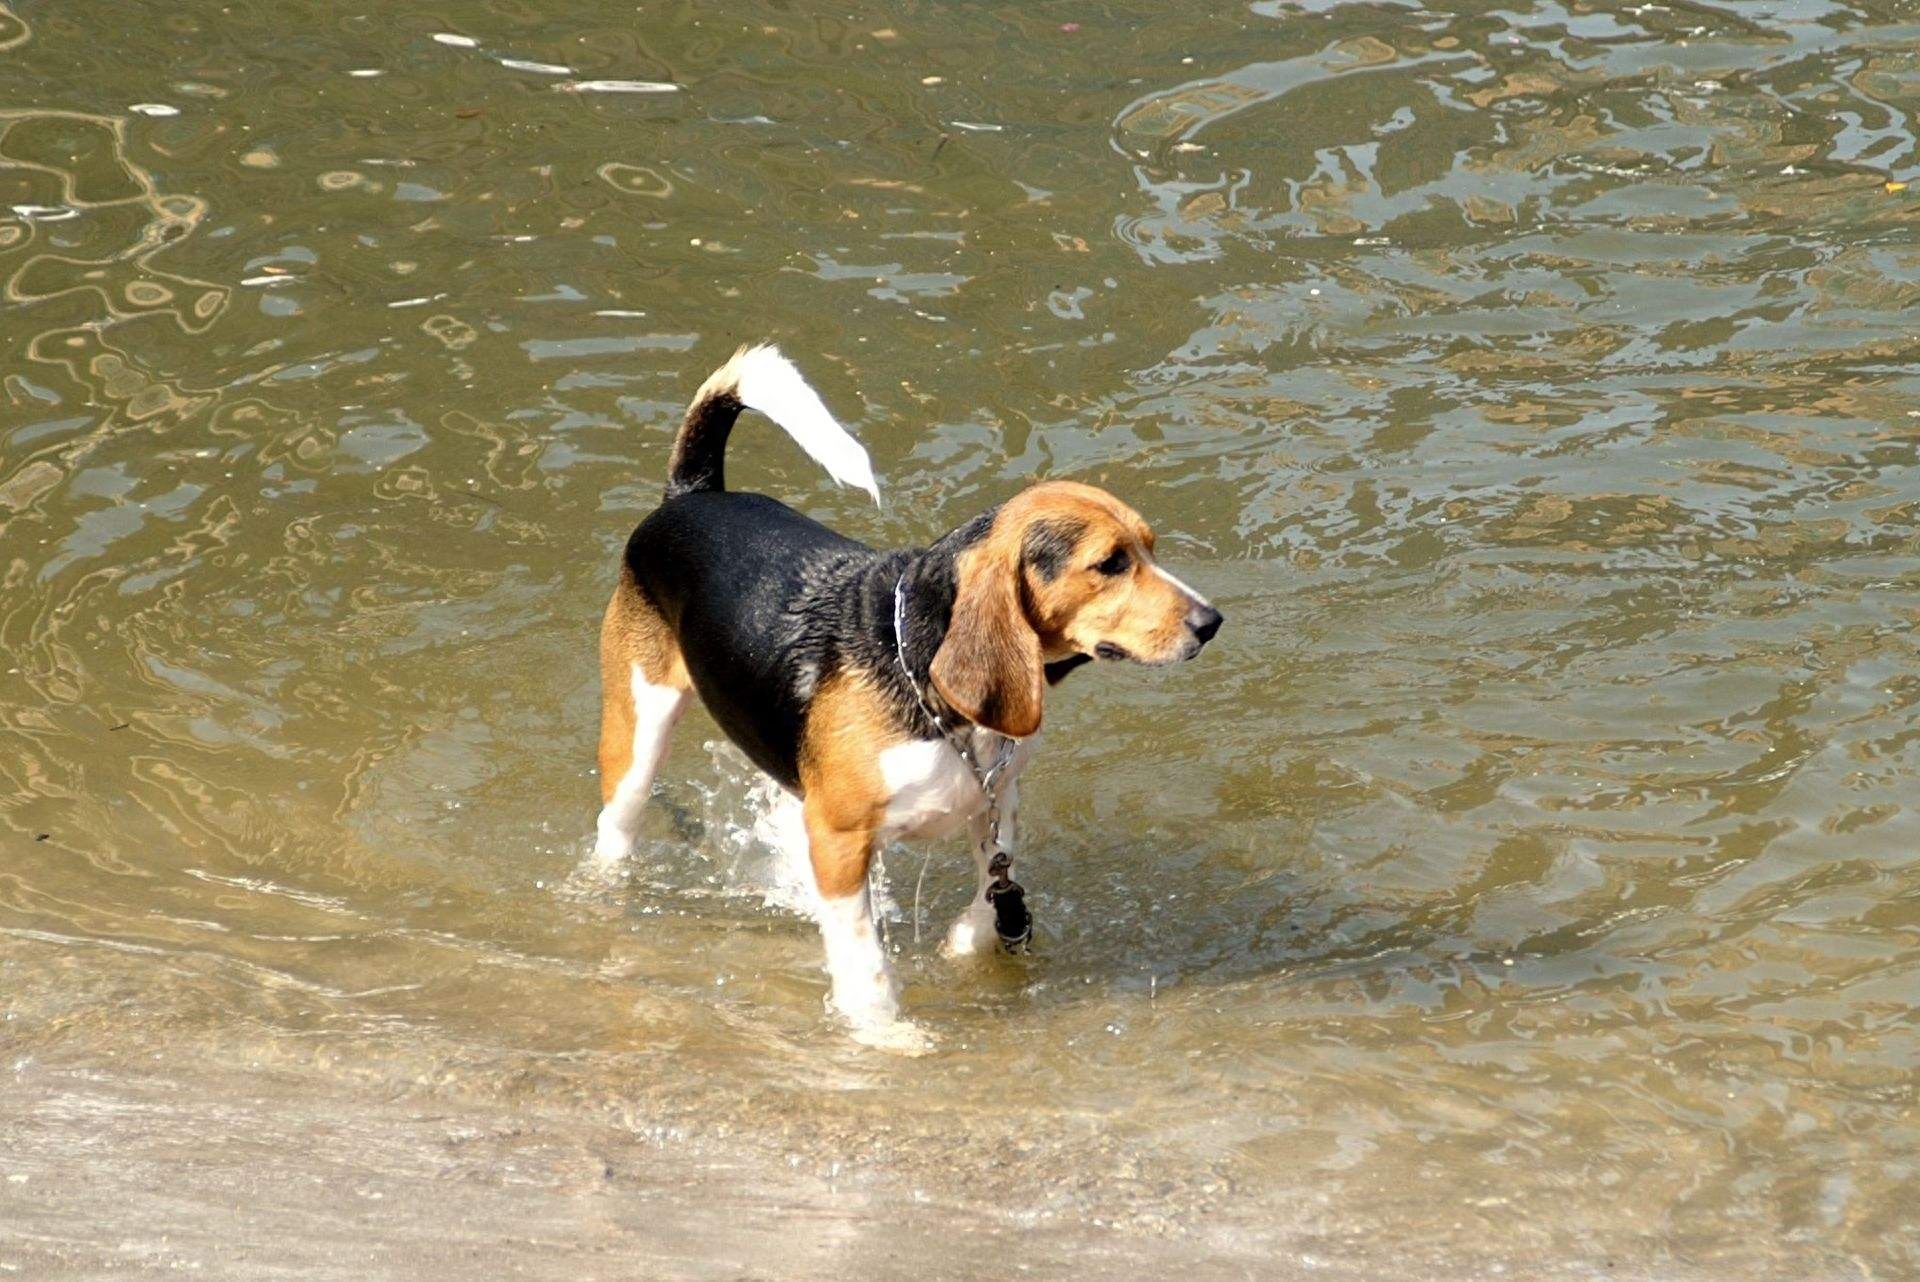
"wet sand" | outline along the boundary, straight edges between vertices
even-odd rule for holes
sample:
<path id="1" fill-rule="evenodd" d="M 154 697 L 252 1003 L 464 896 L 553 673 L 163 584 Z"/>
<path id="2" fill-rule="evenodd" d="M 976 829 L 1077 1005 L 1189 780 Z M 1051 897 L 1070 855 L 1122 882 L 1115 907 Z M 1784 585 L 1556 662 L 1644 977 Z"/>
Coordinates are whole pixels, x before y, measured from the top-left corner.
<path id="1" fill-rule="evenodd" d="M 1037 1222 L 1031 1206 L 954 1196 L 969 1183 L 963 1173 L 936 1192 L 881 1165 L 854 1161 L 824 1177 L 753 1145 L 631 1116 L 587 1117 L 573 1109 L 510 1109 L 436 1095 L 349 1088 L 338 1077 L 244 1068 L 187 1073 L 166 1065 L 86 1065 L 30 1056 L 13 1065 L 0 1100 L 0 1274 L 38 1280 L 185 1275 L 221 1279 L 369 1282 L 486 1278 L 771 1280 L 1035 1278 L 1332 1279 L 1336 1282 L 1470 1282 L 1491 1277 L 1709 1282 L 1734 1276 L 1758 1282 L 1874 1276 L 1873 1271 L 1798 1273 L 1740 1253 L 1718 1263 L 1648 1256 L 1645 1238 L 1617 1253 L 1533 1247 L 1534 1227 L 1513 1225 L 1470 1246 L 1431 1238 L 1438 1225 L 1410 1223 L 1399 1240 L 1382 1239 L 1367 1226 L 1382 1208 L 1326 1206 L 1289 1215 L 1255 1195 L 1208 1216 Z M 1098 1172 L 1060 1170 L 1060 1185 L 1097 1185 Z"/>
<path id="2" fill-rule="evenodd" d="M 235 1072 L 186 1078 L 144 1071 L 35 1064 L 13 1073 L 0 1105 L 0 1273 L 39 1280 L 184 1273 L 208 1278 L 415 1281 L 424 1278 L 708 1279 L 1132 1277 L 1174 1269 L 1190 1279 L 1344 1275 L 1278 1263 L 1262 1251 L 1229 1248 L 1203 1228 L 1153 1237 L 1083 1225 L 1022 1227 L 1013 1208 L 932 1199 L 885 1176 L 855 1172 L 831 1181 L 708 1139 L 694 1147 L 646 1141 L 625 1126 L 557 1113 L 519 1112 L 350 1092 L 290 1075 Z"/>

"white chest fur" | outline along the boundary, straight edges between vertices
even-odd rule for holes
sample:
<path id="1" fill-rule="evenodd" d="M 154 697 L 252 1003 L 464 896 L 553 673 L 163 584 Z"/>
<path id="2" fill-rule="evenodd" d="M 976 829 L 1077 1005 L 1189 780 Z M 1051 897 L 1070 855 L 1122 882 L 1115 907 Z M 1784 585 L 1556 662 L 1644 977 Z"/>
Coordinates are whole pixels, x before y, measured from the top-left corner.
<path id="1" fill-rule="evenodd" d="M 883 841 L 904 838 L 936 838 L 948 834 L 984 807 L 985 798 L 975 777 L 951 745 L 943 741 L 913 741 L 889 747 L 880 754 L 878 764 L 889 795 L 884 821 Z"/>

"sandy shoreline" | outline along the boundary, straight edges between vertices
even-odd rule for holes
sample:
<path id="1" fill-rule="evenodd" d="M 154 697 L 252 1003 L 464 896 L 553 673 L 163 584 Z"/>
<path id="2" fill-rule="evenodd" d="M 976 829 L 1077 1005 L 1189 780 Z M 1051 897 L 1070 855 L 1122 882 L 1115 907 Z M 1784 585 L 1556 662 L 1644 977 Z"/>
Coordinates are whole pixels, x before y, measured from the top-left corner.
<path id="1" fill-rule="evenodd" d="M 744 1150 L 671 1151 L 628 1130 L 572 1115 L 493 1108 L 440 1099 L 398 1100 L 286 1074 L 242 1073 L 186 1078 L 36 1061 L 16 1072 L 0 1103 L 0 1274 L 40 1280 L 183 1273 L 210 1278 L 399 1279 L 488 1277 L 808 1279 L 833 1277 L 1132 1276 L 1177 1265 L 1188 1278 L 1299 1276 L 1298 1270 L 1253 1255 L 1205 1260 L 1217 1250 L 1186 1237 L 1158 1239 L 1085 1227 L 1024 1228 L 1005 1210 L 938 1203 L 872 1174 L 831 1182 Z"/>

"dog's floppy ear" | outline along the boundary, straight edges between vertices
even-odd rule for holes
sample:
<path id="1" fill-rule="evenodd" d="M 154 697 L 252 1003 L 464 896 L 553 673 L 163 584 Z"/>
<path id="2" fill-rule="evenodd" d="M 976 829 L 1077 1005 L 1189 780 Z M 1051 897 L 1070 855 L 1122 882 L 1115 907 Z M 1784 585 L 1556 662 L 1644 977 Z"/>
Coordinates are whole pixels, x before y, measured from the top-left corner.
<path id="1" fill-rule="evenodd" d="M 1027 617 L 1020 599 L 1020 561 L 989 540 L 966 553 L 959 561 L 957 592 L 948 631 L 933 659 L 929 676 L 943 699 L 972 722 L 1013 738 L 1034 734 L 1041 723 L 1044 685 L 1040 639 Z"/>

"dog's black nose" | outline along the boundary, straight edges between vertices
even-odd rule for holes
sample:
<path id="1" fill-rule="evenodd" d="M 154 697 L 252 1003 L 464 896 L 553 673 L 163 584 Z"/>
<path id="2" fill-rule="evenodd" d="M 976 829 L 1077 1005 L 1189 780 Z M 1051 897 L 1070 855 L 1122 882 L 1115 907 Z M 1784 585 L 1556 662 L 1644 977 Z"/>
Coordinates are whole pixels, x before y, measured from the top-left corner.
<path id="1" fill-rule="evenodd" d="M 1209 642 L 1217 633 L 1223 621 L 1222 613 L 1208 604 L 1189 616 L 1189 625 L 1201 643 Z"/>

